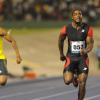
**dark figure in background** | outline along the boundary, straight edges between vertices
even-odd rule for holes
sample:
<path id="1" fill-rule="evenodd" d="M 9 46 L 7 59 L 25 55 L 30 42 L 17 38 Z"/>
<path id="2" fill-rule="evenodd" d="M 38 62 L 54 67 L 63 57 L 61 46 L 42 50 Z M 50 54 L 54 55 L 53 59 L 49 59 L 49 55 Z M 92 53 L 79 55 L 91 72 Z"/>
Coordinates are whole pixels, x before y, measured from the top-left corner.
<path id="1" fill-rule="evenodd" d="M 85 23 L 82 22 L 82 11 L 79 9 L 74 9 L 72 12 L 72 23 L 66 26 L 66 24 L 61 30 L 59 38 L 59 46 L 60 56 L 60 60 L 63 61 L 65 60 L 66 62 L 64 67 L 63 76 L 65 84 L 68 85 L 71 83 L 76 87 L 79 85 L 78 98 L 78 100 L 83 100 L 85 96 L 86 86 L 86 82 L 88 75 L 89 68 L 88 67 L 89 62 L 88 53 L 92 50 L 94 41 L 93 38 L 93 30 L 90 26 Z M 67 37 L 68 39 L 68 48 L 67 55 L 65 56 L 63 51 L 64 41 L 66 38 Z"/>

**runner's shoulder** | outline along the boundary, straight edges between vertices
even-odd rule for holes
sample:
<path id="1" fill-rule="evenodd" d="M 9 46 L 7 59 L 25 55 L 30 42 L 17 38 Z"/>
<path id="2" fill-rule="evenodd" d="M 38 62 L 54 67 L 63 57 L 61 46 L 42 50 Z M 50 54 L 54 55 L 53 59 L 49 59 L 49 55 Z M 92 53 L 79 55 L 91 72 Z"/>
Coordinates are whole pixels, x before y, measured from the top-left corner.
<path id="1" fill-rule="evenodd" d="M 87 28 L 87 36 L 88 36 L 92 38 L 93 38 L 93 27 L 86 23 L 84 23 L 85 28 Z"/>
<path id="2" fill-rule="evenodd" d="M 67 35 L 66 30 L 67 30 L 67 26 L 65 25 L 61 28 L 60 33 L 60 35 Z"/>
<path id="3" fill-rule="evenodd" d="M 83 22 L 82 25 L 83 27 L 87 27 L 88 29 L 93 27 L 87 23 Z"/>
<path id="4" fill-rule="evenodd" d="M 61 28 L 60 33 L 60 35 L 67 35 L 67 30 L 70 26 L 71 28 L 71 24 L 67 24 L 69 25 L 65 25 Z"/>

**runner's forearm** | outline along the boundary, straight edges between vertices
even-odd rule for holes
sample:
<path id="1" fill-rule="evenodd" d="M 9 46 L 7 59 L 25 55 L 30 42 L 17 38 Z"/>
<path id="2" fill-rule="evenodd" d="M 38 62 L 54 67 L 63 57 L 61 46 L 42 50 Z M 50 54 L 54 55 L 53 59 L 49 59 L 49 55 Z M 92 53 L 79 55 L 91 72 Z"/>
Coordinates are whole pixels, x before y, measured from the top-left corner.
<path id="1" fill-rule="evenodd" d="M 15 50 L 16 56 L 20 56 L 20 54 L 15 40 L 12 41 L 12 46 L 14 49 Z"/>
<path id="2" fill-rule="evenodd" d="M 94 40 L 92 39 L 89 40 L 91 41 L 87 42 L 87 47 L 85 48 L 85 52 L 88 53 L 93 49 Z"/>
<path id="3" fill-rule="evenodd" d="M 58 45 L 60 53 L 60 55 L 64 55 L 63 50 L 64 43 L 65 37 L 63 36 L 59 36 Z"/>

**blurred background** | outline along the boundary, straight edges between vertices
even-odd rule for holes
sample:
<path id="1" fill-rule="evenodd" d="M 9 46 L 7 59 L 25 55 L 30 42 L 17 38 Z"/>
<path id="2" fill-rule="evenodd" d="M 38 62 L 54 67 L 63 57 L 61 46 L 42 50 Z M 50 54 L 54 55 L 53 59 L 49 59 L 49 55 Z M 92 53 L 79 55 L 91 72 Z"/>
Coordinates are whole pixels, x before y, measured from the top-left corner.
<path id="1" fill-rule="evenodd" d="M 55 20 L 59 21 L 62 20 L 66 20 L 66 21 L 70 19 L 71 19 L 71 10 L 76 7 L 80 7 L 82 9 L 84 16 L 84 21 L 88 22 L 92 21 L 92 23 L 97 22 L 98 22 L 99 19 L 100 21 L 100 15 L 99 17 L 100 9 L 100 0 L 83 0 L 85 1 L 81 0 L 0 0 L 0 21 L 10 20 L 11 21 L 28 20 L 26 21 L 34 20 L 38 21 L 45 20 Z"/>
<path id="2" fill-rule="evenodd" d="M 89 23 L 94 29 L 94 38 L 95 42 L 94 44 L 94 48 L 90 54 L 89 52 L 90 60 L 90 74 L 88 75 L 97 75 L 100 73 L 99 68 L 100 70 L 100 34 L 99 36 L 100 30 L 100 0 L 0 0 L 0 27 L 3 27 L 7 29 L 11 29 L 12 31 L 11 33 L 17 42 L 19 49 L 23 59 L 23 62 L 19 65 L 16 64 L 16 59 L 15 54 L 11 46 L 5 41 L 4 42 L 4 50 L 6 55 L 8 59 L 8 64 L 7 68 L 9 72 L 9 76 L 13 78 L 13 77 L 24 78 L 33 79 L 41 77 L 45 77 L 62 76 L 64 62 L 59 61 L 58 39 L 59 34 L 60 30 L 63 25 L 67 25 L 71 20 L 71 10 L 74 8 L 79 7 L 82 9 L 83 13 L 83 21 Z M 67 45 L 65 45 L 65 54 L 67 49 Z"/>

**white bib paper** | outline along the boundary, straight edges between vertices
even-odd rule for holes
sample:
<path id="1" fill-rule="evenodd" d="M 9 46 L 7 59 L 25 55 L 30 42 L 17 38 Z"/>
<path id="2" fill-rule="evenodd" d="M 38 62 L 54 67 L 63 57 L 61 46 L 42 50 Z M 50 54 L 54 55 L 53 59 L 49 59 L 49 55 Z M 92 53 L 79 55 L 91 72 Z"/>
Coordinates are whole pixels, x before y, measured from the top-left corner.
<path id="1" fill-rule="evenodd" d="M 80 49 L 85 48 L 85 41 L 71 41 L 71 52 L 74 53 L 80 53 Z"/>

